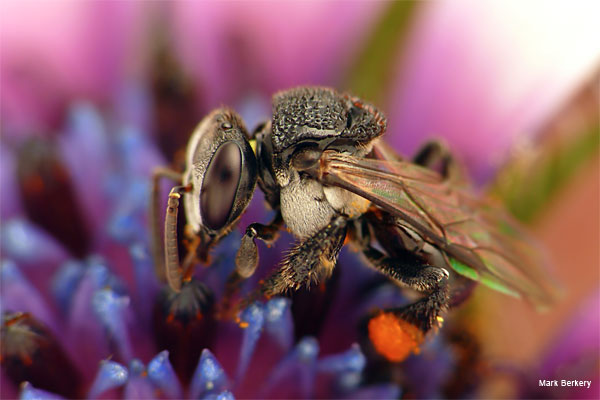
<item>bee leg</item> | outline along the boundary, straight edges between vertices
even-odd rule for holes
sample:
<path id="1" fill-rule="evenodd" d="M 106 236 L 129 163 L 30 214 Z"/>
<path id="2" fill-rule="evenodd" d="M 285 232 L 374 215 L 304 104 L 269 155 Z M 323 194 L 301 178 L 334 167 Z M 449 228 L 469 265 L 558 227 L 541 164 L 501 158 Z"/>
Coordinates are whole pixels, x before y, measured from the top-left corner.
<path id="1" fill-rule="evenodd" d="M 151 242 L 151 249 L 155 267 L 155 273 L 158 279 L 162 282 L 166 282 L 165 268 L 164 267 L 165 254 L 163 244 L 164 237 L 159 226 L 160 214 L 160 183 L 163 178 L 168 178 L 179 184 L 182 182 L 182 175 L 175 171 L 165 167 L 159 167 L 154 169 L 152 174 L 151 195 L 151 204 L 149 208 L 149 219 Z"/>
<path id="2" fill-rule="evenodd" d="M 188 186 L 177 186 L 172 188 L 169 194 L 165 219 L 165 234 L 164 238 L 165 258 L 165 272 L 166 280 L 170 287 L 177 293 L 181 290 L 183 274 L 183 270 L 179 261 L 177 234 L 177 219 L 179 204 L 181 193 L 192 189 Z"/>
<path id="3" fill-rule="evenodd" d="M 311 283 L 328 278 L 331 274 L 336 263 L 337 257 L 345 239 L 347 228 L 347 223 L 345 218 L 341 216 L 335 216 L 328 225 L 311 237 L 304 239 L 292 248 L 288 256 L 283 262 L 279 269 L 263 283 L 260 293 L 268 297 L 285 292 L 289 289 L 297 289 L 304 285 L 308 287 Z"/>
<path id="4" fill-rule="evenodd" d="M 441 314 L 447 310 L 449 301 L 449 288 L 446 280 L 442 280 L 426 297 L 404 307 L 397 308 L 385 311 L 392 313 L 410 323 L 416 326 L 424 333 L 428 332 L 433 326 L 440 326 L 442 321 Z"/>
<path id="5" fill-rule="evenodd" d="M 376 249 L 369 247 L 362 251 L 374 267 L 385 275 L 402 284 L 420 292 L 429 293 L 425 297 L 418 301 L 402 308 L 394 309 L 388 311 L 418 327 L 424 333 L 428 331 L 434 326 L 438 324 L 440 314 L 448 307 L 449 297 L 447 280 L 449 276 L 447 269 L 431 266 L 426 264 L 418 258 L 408 253 L 400 257 L 389 257 Z"/>
<path id="6" fill-rule="evenodd" d="M 389 257 L 374 248 L 368 248 L 363 251 L 375 268 L 396 281 L 404 284 L 418 291 L 426 293 L 424 297 L 412 303 L 402 307 L 396 307 L 378 311 L 370 314 L 360 323 L 361 348 L 374 360 L 380 360 L 382 356 L 387 362 L 402 362 L 412 354 L 417 354 L 427 332 L 433 327 L 440 326 L 443 321 L 441 314 L 448 308 L 449 296 L 448 274 L 446 270 L 428 265 L 412 254 L 401 252 L 394 257 Z"/>
<path id="7" fill-rule="evenodd" d="M 267 226 L 259 223 L 254 223 L 248 226 L 245 234 L 242 238 L 240 247 L 236 255 L 235 262 L 235 268 L 229 276 L 225 284 L 225 288 L 223 298 L 221 302 L 221 309 L 225 311 L 229 310 L 232 298 L 237 292 L 244 281 L 248 278 L 253 275 L 258 265 L 259 256 L 257 246 L 254 239 L 259 239 L 270 245 L 278 239 L 280 230 L 283 224 L 283 219 L 280 211 L 278 211 L 274 218 Z"/>
<path id="8" fill-rule="evenodd" d="M 253 223 L 247 227 L 245 234 L 242 238 L 240 247 L 237 252 L 235 262 L 236 268 L 232 274 L 237 275 L 240 279 L 245 279 L 251 276 L 255 271 L 258 264 L 258 251 L 256 243 L 254 239 L 259 239 L 269 245 L 278 239 L 280 230 L 283 224 L 282 213 L 278 211 L 276 215 L 269 225 L 265 225 L 258 223 Z"/>
<path id="9" fill-rule="evenodd" d="M 413 162 L 417 164 L 437 171 L 441 173 L 444 178 L 451 178 L 461 173 L 458 164 L 448 148 L 441 140 L 433 140 L 426 143 L 417 153 L 413 158 Z"/>

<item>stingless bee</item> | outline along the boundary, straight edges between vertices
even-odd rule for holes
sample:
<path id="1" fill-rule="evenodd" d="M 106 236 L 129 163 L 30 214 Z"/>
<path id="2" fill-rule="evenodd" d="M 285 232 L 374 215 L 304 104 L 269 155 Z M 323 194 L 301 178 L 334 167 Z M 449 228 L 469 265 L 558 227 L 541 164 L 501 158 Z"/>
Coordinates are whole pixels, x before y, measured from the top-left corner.
<path id="1" fill-rule="evenodd" d="M 250 138 L 239 115 L 227 108 L 217 109 L 202 120 L 192 135 L 187 148 L 186 169 L 182 175 L 165 169 L 156 170 L 153 200 L 154 208 L 158 205 L 158 177 L 167 176 L 181 183 L 170 192 L 165 222 L 164 254 L 155 216 L 152 223 L 155 253 L 160 272 L 175 292 L 191 279 L 194 264 L 207 260 L 210 248 L 231 231 L 250 201 L 257 183 L 276 216 L 268 225 L 254 223 L 247 227 L 235 260 L 236 267 L 228 283 L 230 290 L 253 274 L 258 264 L 257 239 L 270 243 L 276 240 L 283 223 L 299 240 L 276 271 L 261 284 L 260 295 L 271 296 L 329 278 L 346 238 L 361 251 L 370 265 L 396 283 L 422 293 L 423 297 L 409 305 L 385 311 L 369 321 L 369 334 L 378 352 L 393 361 L 404 358 L 388 346 L 389 336 L 381 336 L 379 332 L 409 325 L 424 334 L 442 321 L 441 314 L 448 306 L 452 295 L 450 280 L 477 281 L 491 288 L 516 297 L 523 297 L 540 306 L 552 303 L 554 289 L 545 272 L 542 254 L 520 226 L 496 205 L 473 194 L 449 152 L 438 142 L 428 143 L 411 162 L 404 160 L 380 140 L 386 129 L 386 118 L 375 107 L 355 97 L 328 88 L 301 87 L 274 94 L 272 119 L 261 125 Z M 192 240 L 191 249 L 183 262 L 179 261 L 177 242 L 177 215 L 181 194 L 184 198 L 185 215 Z"/>

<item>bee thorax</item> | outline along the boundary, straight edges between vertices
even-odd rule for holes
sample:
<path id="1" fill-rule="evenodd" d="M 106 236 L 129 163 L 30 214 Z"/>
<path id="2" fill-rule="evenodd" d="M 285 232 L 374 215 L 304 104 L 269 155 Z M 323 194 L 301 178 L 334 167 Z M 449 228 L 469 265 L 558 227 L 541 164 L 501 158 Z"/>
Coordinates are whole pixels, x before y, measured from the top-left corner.
<path id="1" fill-rule="evenodd" d="M 312 236 L 328 224 L 336 213 L 334 209 L 328 201 L 321 184 L 314 180 L 306 178 L 299 180 L 294 180 L 289 184 L 281 189 L 280 196 L 281 212 L 284 220 L 288 228 L 295 236 L 302 237 Z"/>
<path id="2" fill-rule="evenodd" d="M 348 216 L 350 218 L 356 218 L 365 213 L 370 205 L 370 201 L 358 195 L 341 188 L 335 187 L 323 187 L 323 191 L 328 202 L 338 213 Z"/>

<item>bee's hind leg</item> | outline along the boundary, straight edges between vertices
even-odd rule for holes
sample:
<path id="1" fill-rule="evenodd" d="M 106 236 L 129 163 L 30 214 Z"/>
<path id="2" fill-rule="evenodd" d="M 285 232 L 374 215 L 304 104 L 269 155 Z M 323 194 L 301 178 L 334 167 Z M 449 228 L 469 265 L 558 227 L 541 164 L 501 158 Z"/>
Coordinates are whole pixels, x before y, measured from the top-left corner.
<path id="1" fill-rule="evenodd" d="M 432 290 L 443 280 L 448 278 L 449 274 L 446 269 L 428 265 L 415 256 L 408 252 L 400 257 L 390 257 L 378 250 L 372 247 L 368 247 L 363 253 L 370 262 L 372 266 L 385 275 L 394 280 L 399 282 L 403 285 L 420 292 L 424 292 Z"/>
<path id="2" fill-rule="evenodd" d="M 432 140 L 424 144 L 412 159 L 414 163 L 437 171 L 444 177 L 452 180 L 460 178 L 463 174 L 459 165 L 445 143 L 440 140 Z"/>
<path id="3" fill-rule="evenodd" d="M 388 277 L 401 284 L 419 292 L 428 293 L 425 297 L 404 307 L 386 310 L 416 326 L 424 333 L 428 332 L 431 328 L 438 325 L 440 320 L 440 314 L 447 309 L 449 300 L 448 283 L 449 274 L 446 269 L 428 265 L 419 258 L 409 252 L 401 253 L 396 257 L 390 257 L 378 250 L 369 246 L 363 252 L 373 267 Z"/>
<path id="4" fill-rule="evenodd" d="M 401 362 L 411 355 L 419 352 L 419 347 L 423 342 L 425 334 L 432 328 L 439 326 L 443 320 L 441 315 L 448 307 L 449 298 L 448 273 L 445 269 L 428 265 L 418 258 L 407 251 L 397 253 L 395 257 L 390 257 L 371 247 L 367 247 L 364 252 L 373 267 L 400 284 L 427 294 L 422 298 L 405 306 L 376 311 L 368 315 L 361 323 L 361 343 L 364 351 L 371 356 L 377 353 L 377 357 L 368 356 L 371 361 L 375 361 L 383 357 L 389 362 Z"/>

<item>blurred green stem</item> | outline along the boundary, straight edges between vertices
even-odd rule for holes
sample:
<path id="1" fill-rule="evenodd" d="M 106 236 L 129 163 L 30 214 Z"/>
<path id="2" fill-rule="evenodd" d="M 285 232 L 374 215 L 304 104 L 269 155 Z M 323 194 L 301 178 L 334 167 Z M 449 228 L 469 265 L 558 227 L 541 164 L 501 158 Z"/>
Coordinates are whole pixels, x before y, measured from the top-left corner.
<path id="1" fill-rule="evenodd" d="M 492 188 L 492 193 L 502 199 L 513 214 L 522 221 L 530 222 L 537 217 L 544 208 L 579 170 L 598 155 L 600 147 L 600 113 L 598 108 L 600 93 L 600 70 L 597 70 L 549 121 L 540 131 L 538 136 L 539 144 L 520 150 L 500 172 L 496 181 Z"/>
<path id="2" fill-rule="evenodd" d="M 577 135 L 569 141 L 558 146 L 545 147 L 540 150 L 537 156 L 531 157 L 525 156 L 526 159 L 515 159 L 504 168 L 492 188 L 492 193 L 503 200 L 512 214 L 522 221 L 530 222 L 536 218 L 543 209 L 578 171 L 598 154 L 600 147 L 600 126 L 596 125 L 590 129 Z"/>
<path id="3" fill-rule="evenodd" d="M 381 106 L 385 100 L 386 90 L 393 76 L 398 74 L 394 67 L 400 64 L 398 55 L 402 54 L 402 48 L 415 13 L 417 1 L 394 1 L 389 3 L 380 20 L 375 23 L 373 30 L 362 49 L 357 52 L 357 57 L 353 65 L 349 69 L 345 79 L 343 87 L 349 89 L 353 94 Z"/>

